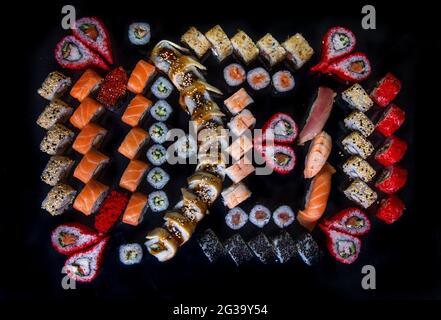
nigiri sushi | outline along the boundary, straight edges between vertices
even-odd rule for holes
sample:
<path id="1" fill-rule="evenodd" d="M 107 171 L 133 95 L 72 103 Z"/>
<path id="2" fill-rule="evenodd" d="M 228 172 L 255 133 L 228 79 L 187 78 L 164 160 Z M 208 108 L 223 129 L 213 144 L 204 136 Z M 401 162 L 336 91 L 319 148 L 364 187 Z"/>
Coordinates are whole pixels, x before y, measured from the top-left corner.
<path id="1" fill-rule="evenodd" d="M 78 179 L 84 183 L 87 183 L 101 171 L 104 166 L 109 162 L 110 158 L 98 151 L 92 149 L 83 156 L 81 160 L 78 164 L 74 171 L 73 176 Z"/>
<path id="2" fill-rule="evenodd" d="M 83 129 L 86 125 L 94 120 L 102 114 L 104 110 L 103 106 L 99 102 L 89 97 L 85 97 L 82 101 L 73 114 L 70 118 L 70 123 L 74 126 L 79 129 Z"/>
<path id="3" fill-rule="evenodd" d="M 121 119 L 125 123 L 133 127 L 138 126 L 151 106 L 152 106 L 152 101 L 151 101 L 142 95 L 137 94 L 130 102 L 125 111 Z"/>
<path id="4" fill-rule="evenodd" d="M 148 168 L 148 164 L 144 162 L 137 160 L 132 160 L 128 165 L 123 174 L 120 180 L 119 185 L 121 187 L 132 192 L 135 192 L 144 175 Z"/>
<path id="5" fill-rule="evenodd" d="M 128 80 L 127 89 L 133 93 L 138 94 L 143 92 L 148 82 L 153 76 L 155 73 L 156 67 L 143 60 L 139 60 L 131 74 Z"/>
<path id="6" fill-rule="evenodd" d="M 73 149 L 81 154 L 85 154 L 93 148 L 91 147 L 98 147 L 101 143 L 107 133 L 107 130 L 94 123 L 90 123 L 83 127 L 83 128 L 78 135 L 75 140 L 72 146 Z"/>
<path id="7" fill-rule="evenodd" d="M 117 151 L 126 157 L 131 160 L 135 158 L 144 144 L 148 141 L 148 133 L 139 127 L 135 127 L 130 130 L 119 147 Z"/>
<path id="8" fill-rule="evenodd" d="M 148 207 L 148 201 L 147 197 L 143 194 L 139 192 L 135 192 L 131 196 L 123 215 L 122 221 L 127 224 L 135 226 L 139 224 L 142 220 L 145 213 Z"/>
<path id="9" fill-rule="evenodd" d="M 305 165 L 304 174 L 305 178 L 311 178 L 315 176 L 321 169 L 325 164 L 330 154 L 332 147 L 332 140 L 330 136 L 323 130 L 321 133 L 314 137 L 309 148 L 308 153 L 305 160 Z"/>
<path id="10" fill-rule="evenodd" d="M 97 211 L 101 204 L 107 194 L 109 187 L 93 179 L 91 179 L 83 188 L 74 201 L 73 208 L 81 212 L 86 215 L 90 215 Z"/>
<path id="11" fill-rule="evenodd" d="M 91 69 L 87 69 L 81 76 L 74 85 L 71 89 L 70 95 L 75 98 L 81 102 L 94 91 L 98 88 L 103 79 L 98 73 Z"/>

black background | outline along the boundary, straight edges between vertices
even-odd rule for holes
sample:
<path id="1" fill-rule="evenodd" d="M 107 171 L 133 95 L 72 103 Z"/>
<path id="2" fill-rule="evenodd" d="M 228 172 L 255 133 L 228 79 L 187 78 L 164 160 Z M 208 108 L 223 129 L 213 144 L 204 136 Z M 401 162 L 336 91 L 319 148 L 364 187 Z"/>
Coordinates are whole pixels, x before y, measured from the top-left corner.
<path id="1" fill-rule="evenodd" d="M 48 235 L 59 220 L 50 217 L 38 208 L 46 190 L 39 181 L 39 174 L 45 162 L 38 149 L 39 139 L 34 122 L 43 105 L 34 92 L 51 66 L 55 68 L 51 50 L 55 43 L 65 32 L 59 27 L 61 4 L 34 4 L 18 9 L 26 17 L 13 34 L 25 34 L 21 40 L 5 38 L 11 45 L 6 52 L 5 66 L 14 85 L 2 94 L 8 98 L 2 108 L 14 118 L 3 116 L 2 137 L 3 146 L 1 171 L 3 185 L 0 227 L 5 270 L 0 283 L 0 300 L 56 300 L 60 301 L 124 299 L 142 298 L 145 304 L 156 303 L 165 307 L 178 303 L 272 303 L 275 310 L 286 307 L 293 301 L 349 299 L 426 299 L 441 297 L 440 286 L 441 249 L 439 209 L 436 204 L 436 188 L 422 181 L 426 178 L 434 178 L 438 167 L 436 158 L 431 153 L 438 146 L 435 114 L 438 108 L 439 93 L 433 88 L 439 74 L 438 58 L 440 50 L 439 31 L 434 10 L 426 5 L 412 6 L 386 6 L 377 4 L 377 31 L 361 30 L 361 5 L 339 3 L 302 5 L 292 9 L 280 2 L 245 6 L 194 2 L 181 8 L 166 2 L 158 5 L 120 3 L 110 4 L 75 3 L 78 16 L 97 15 L 105 21 L 116 39 L 123 39 L 129 21 L 138 19 L 150 22 L 155 33 L 155 26 L 162 26 L 161 37 L 176 39 L 191 24 L 203 29 L 219 23 L 231 34 L 237 26 L 261 36 L 267 31 L 283 37 L 292 32 L 303 32 L 318 52 L 321 36 L 327 28 L 338 24 L 350 27 L 357 35 L 358 49 L 367 53 L 371 59 L 374 69 L 371 80 L 379 79 L 386 71 L 391 71 L 403 81 L 403 88 L 399 101 L 408 112 L 409 120 L 403 130 L 410 143 L 406 164 L 412 172 L 405 195 L 408 210 L 400 221 L 391 226 L 375 223 L 373 232 L 363 239 L 363 251 L 356 263 L 347 267 L 327 258 L 319 268 L 308 269 L 299 263 L 268 268 L 259 265 L 238 269 L 227 263 L 211 266 L 203 260 L 195 244 L 189 244 L 172 263 L 161 265 L 151 260 L 129 269 L 119 266 L 115 253 L 107 257 L 102 274 L 93 285 L 80 285 L 78 290 L 65 291 L 60 288 L 60 269 L 64 260 L 50 248 Z M 366 264 L 375 265 L 377 272 L 377 289 L 369 291 L 361 289 L 361 267 Z M 125 55 L 125 44 L 114 42 L 117 59 Z M 280 194 L 280 199 L 289 203 L 290 194 Z M 141 57 L 137 56 L 123 64 L 131 65 Z M 121 231 L 114 238 L 123 237 Z"/>

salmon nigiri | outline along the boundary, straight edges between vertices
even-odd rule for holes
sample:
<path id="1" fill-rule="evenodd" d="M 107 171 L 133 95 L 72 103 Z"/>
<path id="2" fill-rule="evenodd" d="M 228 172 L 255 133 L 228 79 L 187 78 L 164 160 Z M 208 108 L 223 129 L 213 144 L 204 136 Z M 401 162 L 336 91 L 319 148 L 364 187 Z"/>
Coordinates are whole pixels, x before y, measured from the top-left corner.
<path id="1" fill-rule="evenodd" d="M 125 111 L 121 119 L 125 123 L 133 127 L 137 126 L 141 121 L 144 116 L 153 103 L 148 99 L 142 95 L 137 94 L 130 102 Z"/>
<path id="2" fill-rule="evenodd" d="M 131 74 L 127 84 L 127 89 L 132 92 L 136 94 L 142 93 L 149 79 L 154 75 L 155 71 L 155 66 L 154 66 L 143 60 L 140 60 L 136 65 Z"/>
<path id="3" fill-rule="evenodd" d="M 77 108 L 74 112 L 70 119 L 71 124 L 79 129 L 83 129 L 88 123 L 92 121 L 100 115 L 104 110 L 103 106 L 98 102 L 90 97 L 86 97 Z"/>
<path id="4" fill-rule="evenodd" d="M 97 88 L 103 79 L 100 75 L 98 75 L 95 71 L 91 69 L 87 69 L 81 76 L 77 81 L 70 91 L 70 95 L 75 98 L 80 102 L 84 100 L 87 96 Z"/>
<path id="5" fill-rule="evenodd" d="M 315 137 L 311 143 L 307 156 L 306 155 L 304 174 L 305 178 L 312 178 L 319 172 L 326 162 L 330 154 L 332 146 L 332 140 L 329 134 L 323 131 Z"/>
<path id="6" fill-rule="evenodd" d="M 321 217 L 325 211 L 330 193 L 331 187 L 331 176 L 335 173 L 335 169 L 328 163 L 326 163 L 319 172 L 314 178 L 311 183 L 309 189 L 307 193 L 306 200 L 305 209 L 300 211 L 297 216 L 297 219 L 300 224 L 306 228 L 311 231 L 315 226 L 317 222 Z"/>

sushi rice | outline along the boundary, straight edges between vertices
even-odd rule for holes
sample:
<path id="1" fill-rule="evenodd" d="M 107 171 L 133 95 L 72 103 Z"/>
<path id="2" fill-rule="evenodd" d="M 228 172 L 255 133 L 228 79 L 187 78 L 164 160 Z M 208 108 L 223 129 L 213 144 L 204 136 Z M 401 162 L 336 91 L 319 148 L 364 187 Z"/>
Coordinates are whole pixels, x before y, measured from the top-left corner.
<path id="1" fill-rule="evenodd" d="M 167 172 L 165 172 L 162 168 L 158 167 L 156 167 L 151 169 L 147 175 L 147 180 L 150 185 L 154 188 L 157 189 L 161 189 L 167 184 L 170 179 L 170 177 Z"/>
<path id="2" fill-rule="evenodd" d="M 165 121 L 169 118 L 171 113 L 172 113 L 172 109 L 168 102 L 164 100 L 158 100 L 152 107 L 150 110 L 151 115 L 155 120 L 160 121 Z"/>
<path id="3" fill-rule="evenodd" d="M 165 148 L 161 145 L 159 144 L 155 144 L 150 147 L 147 151 L 147 157 L 151 164 L 156 165 L 154 166 L 159 166 L 166 162 L 167 158 L 167 152 Z"/>
<path id="4" fill-rule="evenodd" d="M 284 93 L 282 92 L 287 92 L 293 89 L 295 85 L 295 81 L 294 78 L 290 72 L 286 70 L 282 70 L 275 73 L 272 77 L 272 81 L 273 85 L 277 92 Z"/>
<path id="5" fill-rule="evenodd" d="M 142 261 L 143 253 L 142 246 L 137 243 L 134 243 L 130 244 L 125 244 L 120 246 L 119 249 L 119 258 L 121 262 L 125 265 L 132 265 L 140 263 L 141 259 Z"/>
<path id="6" fill-rule="evenodd" d="M 241 228 L 245 225 L 248 220 L 248 215 L 240 208 L 237 207 L 230 210 L 229 211 L 225 217 L 226 224 L 233 230 L 237 230 Z"/>
<path id="7" fill-rule="evenodd" d="M 155 191 L 151 193 L 150 193 L 148 197 L 148 202 L 149 206 L 153 212 L 158 212 L 163 211 L 167 209 L 169 205 L 168 197 L 164 191 Z"/>
<path id="8" fill-rule="evenodd" d="M 284 205 L 279 207 L 274 211 L 273 215 L 273 219 L 276 225 L 281 228 L 284 228 L 292 224 L 295 219 L 295 217 L 294 213 L 290 207 L 286 205 Z"/>
<path id="9" fill-rule="evenodd" d="M 251 88 L 255 90 L 260 90 L 266 88 L 270 83 L 271 78 L 269 74 L 265 69 L 261 67 L 257 67 L 249 71 L 247 75 L 247 81 Z"/>
<path id="10" fill-rule="evenodd" d="M 167 138 L 168 130 L 167 126 L 162 122 L 155 122 L 149 129 L 149 135 L 151 138 L 153 142 L 161 144 L 165 142 Z"/>
<path id="11" fill-rule="evenodd" d="M 271 217 L 271 212 L 269 209 L 262 205 L 255 205 L 251 210 L 249 215 L 249 219 L 251 223 L 260 228 L 262 228 L 270 221 Z"/>
<path id="12" fill-rule="evenodd" d="M 150 26 L 148 23 L 140 22 L 135 22 L 130 25 L 128 31 L 128 36 L 131 43 L 135 45 L 144 45 L 148 43 L 149 43 L 151 37 Z"/>
<path id="13" fill-rule="evenodd" d="M 164 99 L 168 98 L 173 90 L 173 86 L 171 82 L 164 77 L 160 76 L 156 80 L 151 87 L 152 93 L 159 99 Z"/>
<path id="14" fill-rule="evenodd" d="M 229 86 L 238 86 L 244 82 L 246 77 L 246 73 L 244 69 L 240 64 L 234 63 L 225 67 L 223 71 L 224 78 L 226 82 Z"/>

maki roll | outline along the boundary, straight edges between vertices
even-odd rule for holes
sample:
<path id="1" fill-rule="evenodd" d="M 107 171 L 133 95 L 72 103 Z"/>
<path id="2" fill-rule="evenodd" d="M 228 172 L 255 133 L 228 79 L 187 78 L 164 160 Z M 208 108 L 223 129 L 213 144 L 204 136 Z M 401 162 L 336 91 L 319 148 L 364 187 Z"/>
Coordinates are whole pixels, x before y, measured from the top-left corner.
<path id="1" fill-rule="evenodd" d="M 175 211 L 168 211 L 164 216 L 165 223 L 164 224 L 165 227 L 169 232 L 177 241 L 180 246 L 187 242 L 190 238 L 194 231 L 195 225 L 190 220 L 180 213 Z"/>
<path id="2" fill-rule="evenodd" d="M 125 244 L 120 246 L 119 249 L 119 258 L 121 263 L 125 265 L 132 265 L 140 263 L 142 259 L 143 255 L 142 246 L 137 243 L 133 243 L 131 244 Z"/>
<path id="3" fill-rule="evenodd" d="M 381 107 L 385 107 L 392 101 L 393 101 L 401 89 L 401 84 L 400 80 L 396 78 L 393 74 L 387 73 L 384 78 L 381 79 L 378 84 L 373 90 L 370 95 L 375 102 Z"/>
<path id="4" fill-rule="evenodd" d="M 135 226 L 137 226 L 143 219 L 144 215 L 148 208 L 148 201 L 147 197 L 143 194 L 139 192 L 134 192 L 131 196 L 125 210 L 122 218 L 122 222 Z"/>
<path id="5" fill-rule="evenodd" d="M 292 147 L 288 146 L 280 145 L 276 145 L 273 147 L 265 147 L 263 153 L 264 151 L 264 157 L 266 162 L 269 167 L 277 173 L 282 174 L 287 174 L 293 170 L 295 166 L 296 162 L 296 156 L 294 151 Z"/>
<path id="6" fill-rule="evenodd" d="M 357 110 L 361 112 L 365 112 L 369 110 L 374 104 L 372 100 L 364 89 L 360 84 L 356 83 L 349 88 L 342 92 L 342 99 L 347 102 L 350 108 Z"/>
<path id="7" fill-rule="evenodd" d="M 375 160 L 384 166 L 390 166 L 400 161 L 404 156 L 407 150 L 407 143 L 406 141 L 394 136 L 390 136 L 392 137 L 387 138 L 383 145 L 379 148 L 375 155 Z"/>
<path id="8" fill-rule="evenodd" d="M 371 72 L 371 65 L 369 60 L 365 54 L 361 53 L 353 53 L 341 59 L 331 63 L 324 71 L 324 73 L 329 73 L 334 75 L 343 81 L 358 82 L 362 81 L 368 78 Z"/>
<path id="9" fill-rule="evenodd" d="M 354 111 L 344 119 L 344 124 L 347 129 L 352 130 L 358 131 L 360 133 L 365 137 L 366 137 L 370 136 L 375 129 L 375 127 L 371 120 L 363 113 L 362 112 Z"/>
<path id="10" fill-rule="evenodd" d="M 75 189 L 68 185 L 63 183 L 58 183 L 50 190 L 45 198 L 42 203 L 41 208 L 49 212 L 53 216 L 61 214 L 69 208 L 75 198 L 77 193 Z"/>
<path id="11" fill-rule="evenodd" d="M 104 111 L 103 106 L 97 101 L 90 97 L 86 97 L 80 104 L 73 113 L 69 120 L 72 125 L 77 128 L 81 130 L 87 125 L 99 117 Z"/>
<path id="12" fill-rule="evenodd" d="M 334 230 L 330 229 L 325 232 L 327 236 L 327 246 L 329 251 L 334 258 L 338 261 L 345 264 L 350 264 L 354 262 L 358 257 L 361 247 L 361 241 L 357 237 L 344 233 Z"/>
<path id="13" fill-rule="evenodd" d="M 354 155 L 358 155 L 364 159 L 368 158 L 372 153 L 374 151 L 374 147 L 370 141 L 363 137 L 363 135 L 356 131 L 354 131 L 348 135 L 342 140 L 342 144 L 344 148 L 349 154 Z"/>
<path id="14" fill-rule="evenodd" d="M 131 160 L 124 171 L 119 182 L 119 186 L 123 188 L 132 192 L 135 192 L 141 182 L 143 177 L 149 166 L 148 164 L 142 161 L 138 160 Z"/>
<path id="15" fill-rule="evenodd" d="M 250 163 L 252 162 L 245 157 L 240 160 L 229 167 L 225 169 L 225 172 L 228 177 L 235 183 L 239 182 L 255 171 L 255 167 Z"/>
<path id="16" fill-rule="evenodd" d="M 251 196 L 251 193 L 247 186 L 241 182 L 240 183 L 234 184 L 229 187 L 223 191 L 221 192 L 224 204 L 230 209 L 234 208 L 247 199 Z"/>
<path id="17" fill-rule="evenodd" d="M 85 215 L 90 215 L 96 212 L 101 205 L 107 194 L 109 189 L 109 187 L 97 181 L 92 179 L 86 184 L 76 198 L 73 204 L 73 208 L 78 211 L 83 213 Z"/>
<path id="18" fill-rule="evenodd" d="M 95 217 L 95 221 L 94 225 L 95 229 L 101 233 L 107 233 L 118 220 L 123 213 L 129 200 L 127 194 L 113 190 L 107 195 L 107 196 L 103 202 L 101 207 L 99 211 Z"/>
<path id="19" fill-rule="evenodd" d="M 145 244 L 149 253 L 156 257 L 160 262 L 166 261 L 174 257 L 178 248 L 178 244 L 174 237 L 166 230 L 163 228 L 156 228 L 150 232 L 146 235 L 147 240 Z"/>
<path id="20" fill-rule="evenodd" d="M 160 167 L 156 167 L 151 169 L 147 175 L 147 180 L 148 182 L 153 188 L 158 189 L 162 189 L 168 182 L 170 178 L 168 174 L 161 168 Z"/>
<path id="21" fill-rule="evenodd" d="M 350 200 L 356 203 L 362 207 L 366 209 L 370 207 L 377 199 L 377 193 L 371 189 L 368 185 L 361 180 L 355 179 L 344 191 L 345 196 Z"/>
<path id="22" fill-rule="evenodd" d="M 343 165 L 343 170 L 346 175 L 353 179 L 358 178 L 367 183 L 371 181 L 376 174 L 375 169 L 365 160 L 358 156 L 351 156 Z"/>
<path id="23" fill-rule="evenodd" d="M 220 25 L 217 25 L 205 33 L 205 36 L 211 45 L 211 49 L 213 53 L 217 58 L 220 63 L 233 52 L 233 47 L 228 37 L 223 30 Z"/>
<path id="24" fill-rule="evenodd" d="M 405 120 L 405 112 L 395 104 L 391 104 L 388 108 L 383 114 L 380 119 L 377 123 L 375 127 L 377 131 L 381 133 L 383 136 L 388 137 L 394 134 L 401 126 Z"/>
<path id="25" fill-rule="evenodd" d="M 348 208 L 339 212 L 330 218 L 325 220 L 320 226 L 323 230 L 330 229 L 336 230 L 345 233 L 355 236 L 361 236 L 366 234 L 370 231 L 371 223 L 367 215 L 361 210 L 357 208 Z"/>
<path id="26" fill-rule="evenodd" d="M 272 243 L 279 263 L 284 263 L 288 261 L 297 255 L 297 250 L 295 241 L 292 238 L 286 231 L 282 231 L 276 236 L 272 238 Z"/>
<path id="27" fill-rule="evenodd" d="M 384 169 L 377 181 L 376 180 L 375 186 L 377 189 L 387 194 L 391 194 L 395 193 L 402 188 L 406 184 L 407 180 L 408 174 L 407 170 L 403 167 L 399 165 L 394 165 Z"/>
<path id="28" fill-rule="evenodd" d="M 73 131 L 64 126 L 60 124 L 55 124 L 52 128 L 47 131 L 45 136 L 40 144 L 40 150 L 50 155 L 58 155 L 64 152 L 68 146 L 71 144 L 75 134 Z"/>
<path id="29" fill-rule="evenodd" d="M 241 111 L 246 107 L 252 103 L 254 102 L 254 101 L 244 88 L 242 88 L 237 91 L 231 96 L 227 99 L 223 101 L 225 105 L 232 114 L 235 115 Z"/>
<path id="30" fill-rule="evenodd" d="M 167 153 L 166 148 L 159 144 L 155 144 L 150 147 L 147 151 L 147 158 L 151 164 L 155 166 L 159 166 L 166 162 L 167 160 Z"/>
<path id="31" fill-rule="evenodd" d="M 196 171 L 206 171 L 217 176 L 223 180 L 225 178 L 226 162 L 225 156 L 221 152 L 214 154 L 206 153 L 208 154 L 198 153 L 198 163 L 196 167 Z"/>
<path id="32" fill-rule="evenodd" d="M 54 229 L 51 235 L 51 241 L 52 245 L 58 253 L 62 254 L 67 255 L 83 250 L 87 248 L 101 240 L 102 236 L 94 231 L 83 225 L 76 223 L 66 223 L 60 225 Z"/>
<path id="33" fill-rule="evenodd" d="M 257 46 L 260 50 L 260 54 L 267 60 L 271 67 L 280 62 L 285 58 L 286 52 L 285 50 L 279 43 L 271 34 L 268 33 L 257 42 Z"/>
<path id="34" fill-rule="evenodd" d="M 164 122 L 155 122 L 149 129 L 149 135 L 153 142 L 160 144 L 164 143 L 167 139 L 168 128 L 167 127 Z"/>
<path id="35" fill-rule="evenodd" d="M 289 144 L 293 143 L 298 133 L 298 129 L 297 125 L 290 115 L 284 113 L 278 112 L 273 115 L 264 125 L 262 129 L 263 135 L 270 129 L 274 136 L 274 142 L 279 143 Z"/>
<path id="36" fill-rule="evenodd" d="M 271 80 L 269 73 L 263 68 L 262 67 L 258 67 L 251 70 L 247 73 L 247 81 L 251 88 L 255 90 L 261 90 L 265 88 L 270 84 Z"/>
<path id="37" fill-rule="evenodd" d="M 254 43 L 252 39 L 244 32 L 240 29 L 231 39 L 231 41 L 234 51 L 241 59 L 245 64 L 248 64 L 257 58 L 259 51 L 258 47 Z"/>
<path id="38" fill-rule="evenodd" d="M 235 207 L 237 208 L 230 209 L 226 216 L 225 217 L 225 221 L 228 227 L 234 230 L 237 230 L 241 228 L 245 225 L 248 220 L 248 216 L 241 208 Z"/>
<path id="39" fill-rule="evenodd" d="M 66 76 L 60 72 L 54 71 L 49 74 L 44 81 L 41 86 L 37 91 L 39 95 L 46 99 L 50 101 L 63 95 L 66 90 L 71 86 L 72 82 L 71 78 Z"/>
<path id="40" fill-rule="evenodd" d="M 142 129 L 138 127 L 133 127 L 127 134 L 118 149 L 118 152 L 125 156 L 127 158 L 131 160 L 135 159 L 139 153 L 140 149 L 147 143 L 149 136 L 147 132 Z"/>
<path id="41" fill-rule="evenodd" d="M 70 158 L 66 156 L 52 156 L 49 160 L 46 166 L 41 175 L 41 180 L 50 186 L 54 186 L 68 175 L 73 165 L 74 161 Z"/>
<path id="42" fill-rule="evenodd" d="M 300 257 L 306 265 L 311 266 L 317 265 L 319 263 L 322 256 L 322 253 L 317 243 L 314 239 L 309 233 L 305 232 L 300 237 L 296 239 L 296 245 L 297 251 Z"/>
<path id="43" fill-rule="evenodd" d="M 273 85 L 277 92 L 282 93 L 290 91 L 294 88 L 295 84 L 295 81 L 293 76 L 289 71 L 285 70 L 283 70 L 276 72 L 272 77 L 272 81 Z"/>
<path id="44" fill-rule="evenodd" d="M 191 190 L 203 201 L 211 205 L 217 198 L 220 194 L 222 190 L 222 179 L 210 173 L 203 171 L 198 171 L 193 174 L 187 179 L 188 187 Z"/>
<path id="45" fill-rule="evenodd" d="M 227 125 L 232 132 L 235 136 L 240 136 L 248 129 L 254 127 L 256 120 L 252 113 L 247 109 L 243 109 L 240 113 L 233 117 Z"/>
<path id="46" fill-rule="evenodd" d="M 121 118 L 122 121 L 132 127 L 138 126 L 151 106 L 152 102 L 141 94 L 137 94 L 130 102 Z"/>
<path id="47" fill-rule="evenodd" d="M 395 195 L 390 195 L 381 201 L 379 209 L 376 213 L 376 217 L 386 223 L 391 224 L 398 220 L 402 215 L 405 209 L 405 204 L 400 198 Z"/>
<path id="48" fill-rule="evenodd" d="M 132 92 L 136 94 L 141 94 L 145 89 L 147 84 L 153 77 L 156 72 L 155 66 L 141 59 L 137 63 L 131 74 L 127 84 L 127 89 Z"/>
<path id="49" fill-rule="evenodd" d="M 249 261 L 254 257 L 252 253 L 243 239 L 239 234 L 235 234 L 226 241 L 225 240 L 224 246 L 225 250 L 233 260 L 237 266 L 239 266 Z"/>
<path id="50" fill-rule="evenodd" d="M 238 86 L 242 84 L 244 82 L 246 78 L 246 74 L 245 70 L 240 64 L 234 63 L 225 67 L 223 71 L 223 75 L 226 83 L 230 86 Z"/>
<path id="51" fill-rule="evenodd" d="M 275 224 L 280 228 L 284 228 L 290 225 L 294 222 L 295 218 L 295 214 L 294 213 L 290 207 L 286 205 L 284 205 L 279 207 L 274 211 L 272 216 Z"/>
<path id="52" fill-rule="evenodd" d="M 148 197 L 148 202 L 149 206 L 153 212 L 158 212 L 166 210 L 168 208 L 169 204 L 168 198 L 165 192 L 161 191 L 155 191 L 151 193 L 150 193 Z"/>
<path id="53" fill-rule="evenodd" d="M 118 67 L 110 71 L 105 77 L 98 91 L 97 100 L 105 106 L 112 110 L 116 109 L 118 100 L 126 94 L 128 81 L 128 76 L 126 71 L 122 67 Z"/>
<path id="54" fill-rule="evenodd" d="M 63 123 L 70 117 L 74 110 L 64 102 L 58 99 L 54 99 L 48 104 L 38 118 L 36 122 L 39 126 L 47 130 L 54 126 L 55 124 L 59 123 Z"/>
<path id="55" fill-rule="evenodd" d="M 194 27 L 190 27 L 182 36 L 181 38 L 181 42 L 185 44 L 190 48 L 191 48 L 198 58 L 200 58 L 205 55 L 205 53 L 209 50 L 211 46 L 210 43 L 204 35 L 198 30 Z"/>
<path id="56" fill-rule="evenodd" d="M 70 91 L 70 95 L 76 99 L 81 102 L 85 98 L 95 91 L 100 85 L 103 79 L 98 73 L 91 69 L 87 69 L 81 76 L 74 85 Z"/>
<path id="57" fill-rule="evenodd" d="M 74 171 L 73 176 L 82 182 L 86 184 L 88 182 L 93 178 L 109 163 L 110 159 L 109 157 L 105 155 L 98 151 L 92 149 L 82 157 L 80 161 L 76 167 Z"/>
<path id="58" fill-rule="evenodd" d="M 170 116 L 172 112 L 172 109 L 168 102 L 164 100 L 159 100 L 155 102 L 155 103 L 150 109 L 150 113 L 153 118 L 158 121 L 166 121 Z"/>
<path id="59" fill-rule="evenodd" d="M 169 96 L 173 90 L 173 86 L 165 77 L 159 76 L 152 85 L 151 88 L 153 94 L 159 99 L 165 99 L 169 97 Z"/>
<path id="60" fill-rule="evenodd" d="M 130 42 L 135 45 L 145 45 L 149 43 L 150 42 L 151 34 L 150 26 L 148 23 L 142 22 L 135 22 L 131 24 L 130 23 L 128 30 L 128 37 Z"/>
<path id="61" fill-rule="evenodd" d="M 182 200 L 176 204 L 175 209 L 179 210 L 186 217 L 193 222 L 197 223 L 207 214 L 208 204 L 198 198 L 198 196 L 190 190 L 185 188 L 181 188 Z"/>
<path id="62" fill-rule="evenodd" d="M 82 129 L 76 138 L 72 146 L 73 149 L 79 153 L 84 155 L 92 149 L 92 147 L 98 147 L 102 142 L 104 138 L 107 133 L 107 130 L 93 123 L 89 123 Z"/>
<path id="63" fill-rule="evenodd" d="M 275 262 L 277 259 L 274 249 L 271 243 L 264 233 L 261 232 L 255 237 L 248 242 L 249 247 L 255 255 L 261 262 L 265 264 Z"/>
<path id="64" fill-rule="evenodd" d="M 255 205 L 251 210 L 249 215 L 249 219 L 251 223 L 260 228 L 263 228 L 270 221 L 271 217 L 271 212 L 269 209 L 262 205 Z"/>
<path id="65" fill-rule="evenodd" d="M 197 241 L 203 252 L 209 261 L 212 263 L 216 261 L 223 256 L 225 252 L 222 244 L 216 234 L 210 229 L 206 229 L 203 233 L 198 239 Z"/>
<path id="66" fill-rule="evenodd" d="M 306 62 L 310 60 L 310 59 L 314 53 L 314 51 L 305 38 L 299 33 L 297 33 L 289 38 L 281 44 L 286 51 L 286 57 L 294 66 L 297 69 L 301 68 Z"/>

